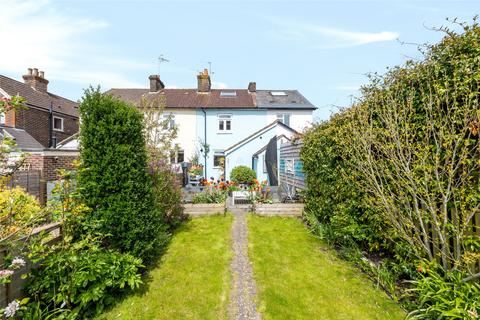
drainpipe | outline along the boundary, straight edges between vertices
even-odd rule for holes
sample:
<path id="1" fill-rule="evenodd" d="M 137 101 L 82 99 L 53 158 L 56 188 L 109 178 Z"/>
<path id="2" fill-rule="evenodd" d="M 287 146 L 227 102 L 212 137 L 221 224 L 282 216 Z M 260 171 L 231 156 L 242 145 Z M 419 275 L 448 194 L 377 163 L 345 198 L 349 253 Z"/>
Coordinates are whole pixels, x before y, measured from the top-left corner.
<path id="1" fill-rule="evenodd" d="M 205 179 L 209 180 L 208 179 L 207 168 L 207 154 L 206 150 L 207 140 L 207 123 L 206 112 L 204 108 L 201 108 L 202 111 L 204 115 L 204 151 L 205 175 Z"/>
<path id="2" fill-rule="evenodd" d="M 48 147 L 51 148 L 52 148 L 53 144 L 53 102 L 51 102 L 49 109 L 49 117 L 48 115 L 49 123 L 49 127 L 48 125 L 49 131 L 49 138 Z"/>

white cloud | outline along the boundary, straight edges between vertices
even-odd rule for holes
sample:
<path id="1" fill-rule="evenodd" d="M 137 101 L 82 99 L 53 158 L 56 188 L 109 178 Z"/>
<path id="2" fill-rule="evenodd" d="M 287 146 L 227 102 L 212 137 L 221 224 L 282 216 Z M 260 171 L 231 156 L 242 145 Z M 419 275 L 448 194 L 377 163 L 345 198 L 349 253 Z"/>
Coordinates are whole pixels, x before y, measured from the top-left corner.
<path id="1" fill-rule="evenodd" d="M 226 83 L 220 82 L 218 82 L 212 81 L 212 88 L 217 89 L 227 89 L 229 87 Z"/>
<path id="2" fill-rule="evenodd" d="M 399 37 L 399 33 L 390 31 L 366 32 L 355 31 L 323 26 L 319 25 L 274 18 L 268 18 L 277 28 L 271 32 L 277 37 L 283 39 L 305 41 L 317 46 L 324 48 L 330 48 L 349 47 L 378 42 L 391 41 L 396 39 Z"/>
<path id="3" fill-rule="evenodd" d="M 0 70 L 14 74 L 20 75 L 25 73 L 28 67 L 35 67 L 45 71 L 46 77 L 50 80 L 61 80 L 86 86 L 99 84 L 104 88 L 119 86 L 137 87 L 142 85 L 129 80 L 122 71 L 133 67 L 146 69 L 152 66 L 116 57 L 103 58 L 100 50 L 86 40 L 88 35 L 108 27 L 108 23 L 101 20 L 70 14 L 61 11 L 47 0 L 25 1 L 8 0 L 2 3 L 2 13 L 0 17 L 0 39 L 3 44 L 0 54 Z"/>

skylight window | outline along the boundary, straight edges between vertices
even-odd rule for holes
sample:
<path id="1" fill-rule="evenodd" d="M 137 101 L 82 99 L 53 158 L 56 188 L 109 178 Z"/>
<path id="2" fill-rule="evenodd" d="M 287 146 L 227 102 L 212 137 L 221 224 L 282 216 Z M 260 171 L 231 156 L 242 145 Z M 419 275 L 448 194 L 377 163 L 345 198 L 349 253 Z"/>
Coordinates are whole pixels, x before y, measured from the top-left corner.
<path id="1" fill-rule="evenodd" d="M 236 91 L 221 91 L 220 94 L 221 97 L 236 97 Z"/>
<path id="2" fill-rule="evenodd" d="M 287 96 L 286 92 L 282 91 L 272 91 L 269 93 L 273 96 Z"/>

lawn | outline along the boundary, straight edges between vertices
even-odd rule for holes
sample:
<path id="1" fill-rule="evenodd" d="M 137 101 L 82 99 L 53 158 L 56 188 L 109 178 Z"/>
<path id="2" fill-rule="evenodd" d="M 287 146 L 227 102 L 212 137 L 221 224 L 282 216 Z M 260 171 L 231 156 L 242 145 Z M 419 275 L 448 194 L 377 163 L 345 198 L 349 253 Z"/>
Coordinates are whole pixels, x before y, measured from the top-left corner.
<path id="1" fill-rule="evenodd" d="M 375 288 L 372 283 L 357 270 L 346 262 L 341 260 L 319 240 L 310 234 L 300 220 L 295 218 L 263 217 L 250 215 L 248 219 L 249 233 L 249 255 L 253 265 L 254 275 L 259 292 L 258 303 L 258 309 L 263 315 L 263 319 L 320 319 L 324 320 L 335 319 L 354 319 L 358 320 L 387 319 L 403 319 L 406 315 L 397 305 L 387 297 L 385 293 Z"/>
<path id="2" fill-rule="evenodd" d="M 149 279 L 146 287 L 125 299 L 99 319 L 226 319 L 229 296 L 230 279 L 229 267 L 231 256 L 230 248 L 232 215 L 222 216 L 218 215 L 193 219 L 180 228 L 173 238 L 166 253 L 157 267 L 149 273 Z"/>

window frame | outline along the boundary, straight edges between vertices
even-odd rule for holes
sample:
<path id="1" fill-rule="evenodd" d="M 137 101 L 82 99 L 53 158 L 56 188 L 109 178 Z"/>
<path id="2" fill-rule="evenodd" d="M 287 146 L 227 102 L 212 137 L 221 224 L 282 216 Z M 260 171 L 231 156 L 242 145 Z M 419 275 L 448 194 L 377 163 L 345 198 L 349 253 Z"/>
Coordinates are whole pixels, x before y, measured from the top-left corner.
<path id="1" fill-rule="evenodd" d="M 276 113 L 276 116 L 277 120 L 278 120 L 285 125 L 290 127 L 290 126 L 292 115 L 291 113 Z M 288 124 L 286 123 L 285 122 L 285 116 L 288 116 Z M 281 120 L 280 118 L 281 116 Z"/>
<path id="2" fill-rule="evenodd" d="M 220 113 L 218 114 L 217 115 L 217 133 L 224 134 L 232 133 L 233 131 L 233 125 L 232 127 L 233 121 L 233 115 L 228 113 Z M 227 128 L 227 121 L 231 122 L 230 123 L 230 128 L 229 130 L 225 129 Z M 220 129 L 220 124 L 223 123 L 223 129 Z"/>
<path id="3" fill-rule="evenodd" d="M 53 116 L 52 119 L 52 127 L 53 131 L 64 132 L 64 118 L 57 116 Z M 57 119 L 61 120 L 61 129 L 59 129 L 55 128 L 55 120 Z"/>
<path id="4" fill-rule="evenodd" d="M 163 130 L 171 130 L 175 128 L 176 127 L 175 114 L 171 113 L 167 114 L 162 114 L 162 122 L 168 119 L 169 119 L 169 121 L 167 127 L 164 127 Z"/>
<path id="5" fill-rule="evenodd" d="M 183 162 L 185 162 L 185 150 L 183 149 L 176 149 L 178 150 L 173 150 L 171 151 L 169 159 L 171 164 L 179 164 Z M 183 153 L 183 161 L 178 161 L 180 152 L 182 155 Z"/>
<path id="6" fill-rule="evenodd" d="M 216 165 L 216 161 L 215 161 L 217 157 L 223 157 L 224 161 L 224 167 L 225 165 L 225 154 L 223 150 L 216 150 L 218 151 L 214 151 L 213 158 L 213 168 L 216 169 L 220 169 L 221 167 L 220 165 Z"/>
<path id="7" fill-rule="evenodd" d="M 293 158 L 286 158 L 285 161 L 285 166 L 284 170 L 286 174 L 290 174 L 294 175 L 295 173 L 295 159 Z"/>

